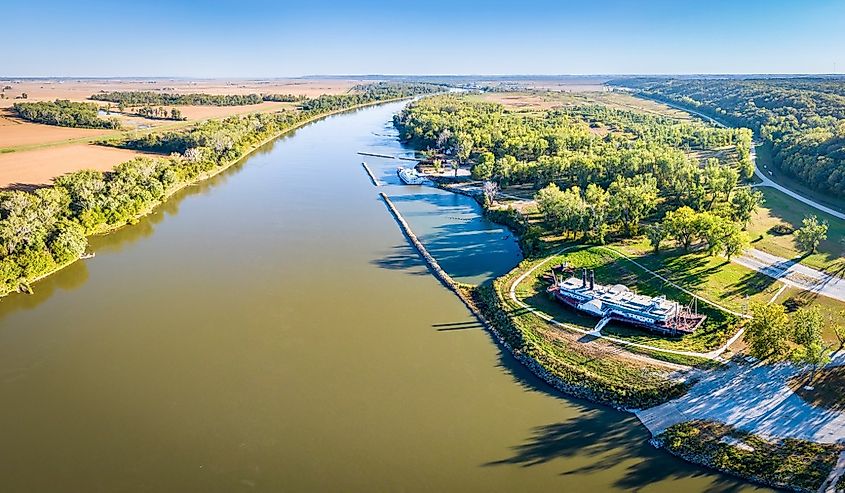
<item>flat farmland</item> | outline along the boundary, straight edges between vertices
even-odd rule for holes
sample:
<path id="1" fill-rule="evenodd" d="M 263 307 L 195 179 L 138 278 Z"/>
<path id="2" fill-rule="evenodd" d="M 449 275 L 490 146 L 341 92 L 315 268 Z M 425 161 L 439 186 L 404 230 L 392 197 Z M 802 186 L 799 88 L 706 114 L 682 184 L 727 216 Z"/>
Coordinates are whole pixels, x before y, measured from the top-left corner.
<path id="1" fill-rule="evenodd" d="M 12 116 L 10 110 L 0 110 L 0 149 L 21 146 L 36 145 L 47 142 L 58 142 L 107 135 L 111 130 L 101 129 L 73 128 L 32 123 Z"/>
<path id="2" fill-rule="evenodd" d="M 116 165 L 142 155 L 154 155 L 141 153 L 136 151 L 89 144 L 73 144 L 25 151 L 0 154 L 0 188 L 30 187 L 50 184 L 53 178 L 71 172 L 86 169 L 93 169 L 103 171 L 111 170 Z"/>
<path id="3" fill-rule="evenodd" d="M 61 99 L 67 99 L 75 101 L 84 101 L 97 92 L 128 91 L 147 91 L 184 94 L 193 93 L 216 94 L 292 94 L 313 97 L 323 94 L 339 94 L 347 92 L 354 86 L 363 82 L 358 80 L 282 79 L 260 80 L 196 80 L 174 79 L 129 80 L 87 79 L 72 80 L 68 79 L 2 79 L 0 84 L 12 87 L 4 92 L 8 99 L 0 99 L 0 107 L 9 107 L 20 100 L 14 99 L 26 92 L 28 101 L 39 101 Z"/>

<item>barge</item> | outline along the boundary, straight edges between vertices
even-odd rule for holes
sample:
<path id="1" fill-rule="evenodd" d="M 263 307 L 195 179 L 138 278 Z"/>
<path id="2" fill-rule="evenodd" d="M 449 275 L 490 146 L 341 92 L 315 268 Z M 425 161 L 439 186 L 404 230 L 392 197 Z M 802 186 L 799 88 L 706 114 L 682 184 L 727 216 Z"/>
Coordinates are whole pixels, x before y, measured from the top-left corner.
<path id="1" fill-rule="evenodd" d="M 558 278 L 554 267 L 551 274 L 554 283 L 547 290 L 557 301 L 579 311 L 598 318 L 613 320 L 636 326 L 654 332 L 671 336 L 680 336 L 693 333 L 702 324 L 707 317 L 675 301 L 669 300 L 664 296 L 651 297 L 634 293 L 626 286 L 621 284 L 607 285 L 595 284 L 595 271 L 583 269 L 581 277 Z M 563 274 L 572 271 L 564 266 L 559 266 Z"/>

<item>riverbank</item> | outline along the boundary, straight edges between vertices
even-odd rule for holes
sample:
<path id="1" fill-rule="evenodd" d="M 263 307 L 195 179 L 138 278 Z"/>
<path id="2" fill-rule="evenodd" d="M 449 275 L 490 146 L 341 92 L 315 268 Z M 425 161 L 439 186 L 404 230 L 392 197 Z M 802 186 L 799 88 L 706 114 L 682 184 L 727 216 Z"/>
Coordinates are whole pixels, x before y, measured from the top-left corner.
<path id="1" fill-rule="evenodd" d="M 676 366 L 671 371 L 632 355 L 624 363 L 613 355 L 615 348 L 601 341 L 578 342 L 549 334 L 531 322 L 532 314 L 507 305 L 508 301 L 501 293 L 503 280 L 512 280 L 519 268 L 489 284 L 477 287 L 462 285 L 451 278 L 428 251 L 384 192 L 380 195 L 403 232 L 439 281 L 452 290 L 501 346 L 508 350 L 519 362 L 548 384 L 563 393 L 623 410 L 651 406 L 681 395 L 689 385 L 675 374 Z M 517 317 L 525 320 L 516 320 L 511 315 L 518 313 Z"/>
<path id="2" fill-rule="evenodd" d="M 767 486 L 809 493 L 816 492 L 827 483 L 840 456 L 845 450 L 845 446 L 837 444 L 821 444 L 799 439 L 786 439 L 779 441 L 770 441 L 727 425 L 712 421 L 696 420 L 674 425 L 653 439 L 653 444 L 682 459 Z"/>
<path id="3" fill-rule="evenodd" d="M 815 491 L 827 480 L 842 447 L 791 438 L 766 438 L 723 424 L 716 423 L 708 427 L 719 427 L 723 434 L 697 438 L 701 442 L 688 445 L 692 448 L 706 449 L 708 453 L 691 453 L 682 446 L 674 446 L 666 430 L 657 433 L 652 443 L 685 460 L 763 485 L 800 491 Z M 507 340 L 510 349 L 519 348 L 527 342 L 537 344 L 538 337 L 526 337 L 526 333 L 539 333 L 544 321 L 533 320 L 517 306 L 509 306 L 501 293 L 507 290 L 507 276 L 496 280 L 484 295 L 486 300 L 484 315 L 486 319 L 498 322 L 499 332 L 510 336 Z M 567 394 L 627 410 L 633 406 L 621 405 L 618 394 L 609 399 L 601 393 L 589 392 L 584 390 L 599 379 L 585 377 L 581 374 L 574 377 L 581 385 L 575 388 L 555 387 Z M 524 232 L 528 229 L 525 216 L 512 209 L 502 210 L 485 208 L 485 215 L 492 220 Z M 552 352 L 548 343 L 545 351 L 532 354 L 528 361 L 516 358 L 540 377 L 546 379 L 531 366 L 536 366 L 547 373 L 568 371 L 570 369 L 551 366 L 556 362 L 548 360 L 547 354 Z M 484 198 L 479 191 L 470 191 L 444 183 L 438 183 L 439 188 L 471 197 L 484 207 Z M 757 445 L 752 450 L 746 450 L 742 444 L 723 437 L 738 434 Z M 572 341 L 570 347 L 583 344 L 588 337 L 584 336 L 582 340 Z M 692 422 L 686 421 L 675 426 L 680 428 Z M 648 401 L 644 407 L 649 407 L 652 403 Z M 622 402 L 629 399 L 627 394 Z"/>
<path id="4" fill-rule="evenodd" d="M 615 372 L 630 370 L 624 361 L 613 361 L 621 353 L 599 357 L 606 367 L 597 369 L 593 360 L 577 361 L 571 367 L 560 363 L 560 359 L 571 358 L 578 347 L 597 343 L 587 335 L 568 339 L 568 345 L 553 345 L 565 340 L 565 330 L 560 328 L 556 338 L 543 339 L 546 323 L 535 315 L 515 305 L 510 305 L 506 296 L 515 276 L 526 269 L 522 265 L 489 285 L 472 289 L 474 303 L 499 341 L 529 370 L 565 394 L 632 412 L 632 407 L 658 409 L 661 400 L 672 401 L 662 407 L 670 406 L 706 375 L 699 372 L 682 387 L 669 389 L 654 396 L 649 388 L 635 388 L 631 375 L 621 375 Z M 689 462 L 765 486 L 807 492 L 816 491 L 823 483 L 838 480 L 831 477 L 843 446 L 801 439 L 762 437 L 733 426 L 709 421 L 684 421 L 654 433 L 651 444 Z M 508 213 L 505 224 L 523 224 Z M 712 379 L 721 374 L 721 370 L 708 369 Z M 478 194 L 458 192 L 480 200 Z M 689 432 L 700 428 L 708 432 Z M 530 266 L 532 261 L 528 260 L 522 264 Z M 745 395 L 753 396 L 755 392 L 749 391 Z M 597 376 L 589 370 L 601 372 Z M 622 392 L 622 384 L 629 385 Z M 497 215 L 488 215 L 493 221 Z"/>
<path id="5" fill-rule="evenodd" d="M 90 237 L 108 234 L 135 223 L 143 217 L 149 215 L 179 191 L 207 180 L 241 162 L 258 149 L 281 136 L 311 123 L 330 116 L 371 106 L 411 99 L 414 96 L 407 96 L 374 101 L 358 104 L 348 107 L 331 110 L 300 120 L 247 147 L 242 154 L 235 158 L 218 164 L 213 168 L 207 171 L 202 171 L 194 177 L 167 188 L 159 199 L 147 204 L 126 221 L 114 224 L 103 222 L 85 236 Z M 0 298 L 15 292 L 30 293 L 34 291 L 31 285 L 71 265 L 82 258 L 83 252 L 78 252 L 72 259 L 56 263 L 41 271 L 30 275 L 20 277 L 15 284 L 16 289 L 11 289 L 0 293 Z"/>

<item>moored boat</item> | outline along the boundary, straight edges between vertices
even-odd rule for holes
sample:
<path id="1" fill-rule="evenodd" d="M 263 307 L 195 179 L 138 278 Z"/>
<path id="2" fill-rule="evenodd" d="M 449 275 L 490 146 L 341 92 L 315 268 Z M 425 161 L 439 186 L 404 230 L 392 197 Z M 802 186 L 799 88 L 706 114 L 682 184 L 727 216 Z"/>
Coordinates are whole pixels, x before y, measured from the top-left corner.
<path id="1" fill-rule="evenodd" d="M 419 185 L 424 184 L 426 180 L 424 176 L 420 175 L 414 168 L 410 168 L 400 167 L 397 171 L 398 176 L 405 184 L 410 185 Z"/>
<path id="2" fill-rule="evenodd" d="M 583 268 L 581 279 L 573 276 L 565 279 L 558 279 L 553 268 L 552 275 L 554 282 L 547 290 L 556 300 L 577 310 L 602 319 L 606 318 L 630 324 L 663 334 L 676 336 L 693 333 L 705 320 L 706 316 L 693 311 L 675 301 L 669 300 L 664 296 L 653 297 L 636 294 L 622 284 L 606 285 L 596 284 L 594 272 Z"/>

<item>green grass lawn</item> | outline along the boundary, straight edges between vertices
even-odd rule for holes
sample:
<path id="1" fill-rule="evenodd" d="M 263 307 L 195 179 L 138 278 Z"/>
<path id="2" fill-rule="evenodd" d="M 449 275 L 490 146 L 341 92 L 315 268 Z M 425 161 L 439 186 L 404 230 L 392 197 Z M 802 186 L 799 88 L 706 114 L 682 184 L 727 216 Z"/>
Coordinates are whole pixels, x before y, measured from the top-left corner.
<path id="1" fill-rule="evenodd" d="M 676 397 L 686 391 L 686 384 L 672 378 L 672 370 L 634 357 L 601 339 L 585 339 L 581 334 L 552 325 L 512 301 L 507 294 L 510 285 L 518 275 L 530 266 L 531 262 L 524 262 L 515 270 L 499 278 L 492 283 L 470 288 L 474 303 L 513 349 L 533 359 L 552 375 L 573 388 L 572 393 L 594 401 L 635 408 L 649 407 Z"/>
<path id="2" fill-rule="evenodd" d="M 599 247 L 577 246 L 571 250 L 555 256 L 542 267 L 537 269 L 518 285 L 515 291 L 519 299 L 553 317 L 556 321 L 572 324 L 588 330 L 595 326 L 597 319 L 585 316 L 553 300 L 546 292 L 549 282 L 542 277 L 549 267 L 567 261 L 576 268 L 584 267 L 595 270 L 597 282 L 604 284 L 621 283 L 633 288 L 636 292 L 652 296 L 661 294 L 686 305 L 692 300 L 689 295 L 655 277 L 633 263 Z M 698 310 L 708 315 L 708 320 L 696 333 L 682 337 L 671 338 L 621 324 L 610 324 L 604 328 L 603 333 L 627 340 L 666 349 L 704 352 L 719 347 L 735 332 L 737 319 L 699 301 Z M 701 286 L 705 285 L 713 292 L 722 282 L 722 291 L 731 291 L 726 282 L 732 282 L 733 290 L 745 289 L 743 275 L 752 273 L 748 270 L 735 272 L 742 267 L 727 264 L 729 272 L 725 273 L 723 269 L 708 270 L 699 266 L 694 273 L 678 269 L 676 263 L 690 264 L 689 255 L 675 256 L 663 255 L 640 257 L 637 261 L 666 272 L 667 276 L 685 288 L 702 295 Z M 521 272 L 536 264 L 541 261 L 533 262 Z"/>
<path id="3" fill-rule="evenodd" d="M 796 229 L 800 228 L 803 218 L 809 215 L 815 215 L 820 219 L 828 222 L 828 238 L 821 243 L 817 253 L 802 258 L 800 262 L 805 265 L 845 277 L 845 221 L 821 212 L 788 196 L 777 190 L 766 187 L 762 187 L 758 189 L 764 193 L 765 203 L 752 218 L 747 228 L 752 247 L 781 257 L 792 258 L 801 255 L 792 235 L 778 235 L 770 231 L 772 227 L 781 224 Z"/>
<path id="4" fill-rule="evenodd" d="M 845 326 L 845 304 L 837 300 L 811 292 L 792 287 L 788 287 L 776 301 L 786 306 L 788 312 L 793 312 L 799 308 L 813 306 L 818 307 L 825 321 L 825 326 L 823 330 L 823 337 L 825 341 L 833 347 L 833 349 L 838 349 L 840 345 L 833 329 L 833 325 Z"/>

